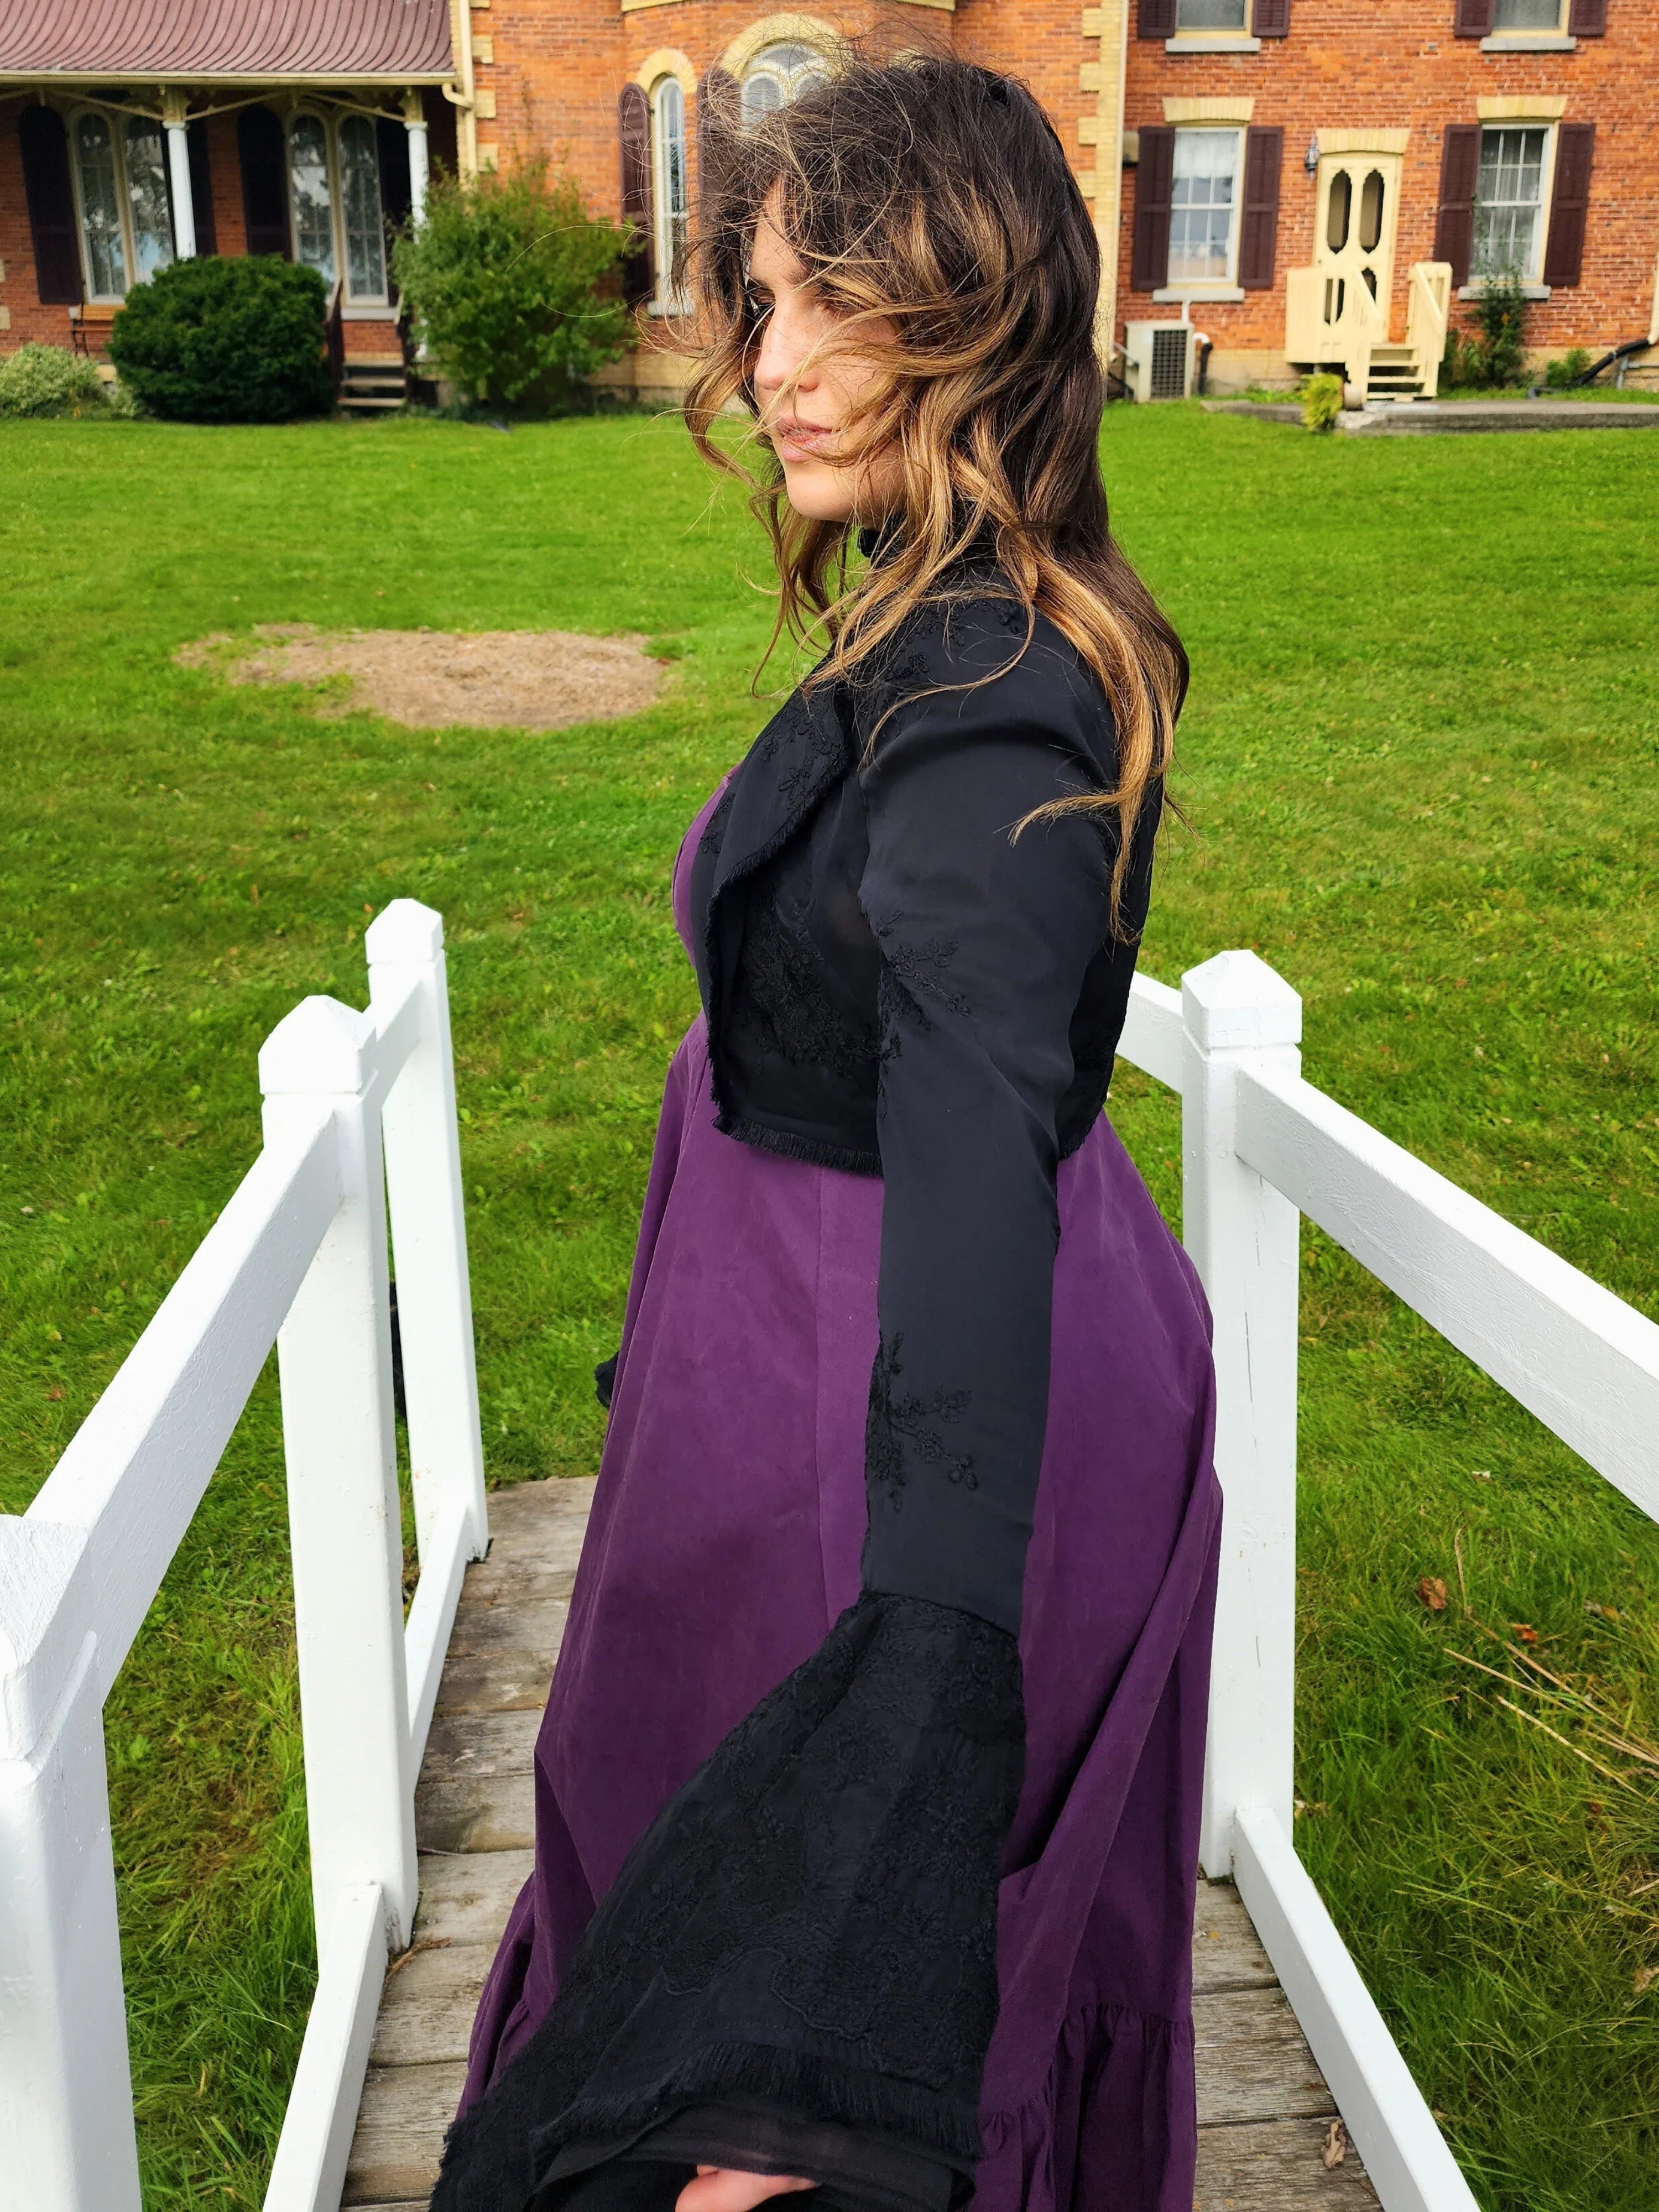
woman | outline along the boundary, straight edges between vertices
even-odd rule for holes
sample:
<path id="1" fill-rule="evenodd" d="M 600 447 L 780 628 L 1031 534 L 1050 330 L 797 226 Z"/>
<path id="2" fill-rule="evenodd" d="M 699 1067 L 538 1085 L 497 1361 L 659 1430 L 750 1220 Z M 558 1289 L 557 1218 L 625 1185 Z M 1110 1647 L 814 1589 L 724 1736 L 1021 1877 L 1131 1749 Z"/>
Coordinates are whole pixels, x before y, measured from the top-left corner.
<path id="1" fill-rule="evenodd" d="M 1097 462 L 1097 242 L 1058 141 L 1023 88 L 963 63 L 855 64 L 729 144 L 707 190 L 698 292 L 710 340 L 688 416 L 705 456 L 730 467 L 709 428 L 732 396 L 754 412 L 778 470 L 757 501 L 773 530 L 787 619 L 827 632 L 831 649 L 690 827 L 675 872 L 675 908 L 704 1005 L 670 1069 L 592 1522 L 537 1757 L 538 1857 L 485 1990 L 434 2212 L 743 2212 L 777 2194 L 816 2188 L 826 2211 L 1187 2212 L 1195 2147 L 1188 1954 L 1218 1500 L 1209 1459 L 1212 1378 L 1202 1295 L 1102 1113 L 1148 896 L 1163 771 L 1186 674 L 1181 647 L 1110 539 Z"/>

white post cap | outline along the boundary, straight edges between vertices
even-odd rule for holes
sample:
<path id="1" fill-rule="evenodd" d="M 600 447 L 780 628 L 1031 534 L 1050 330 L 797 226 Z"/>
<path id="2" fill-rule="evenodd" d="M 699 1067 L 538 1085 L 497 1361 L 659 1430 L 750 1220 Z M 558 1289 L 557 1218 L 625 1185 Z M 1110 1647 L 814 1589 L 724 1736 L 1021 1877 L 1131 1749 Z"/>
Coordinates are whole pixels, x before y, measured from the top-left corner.
<path id="1" fill-rule="evenodd" d="M 1302 1001 L 1299 994 L 1252 951 L 1233 950 L 1221 952 L 1183 975 L 1181 986 L 1184 1024 L 1203 1050 L 1255 1049 L 1299 1044 L 1302 1027 Z"/>
<path id="2" fill-rule="evenodd" d="M 302 1001 L 274 1029 L 259 1052 L 258 1072 L 263 1095 L 356 1093 L 362 1090 L 366 1074 L 364 1054 L 377 1034 L 371 1017 L 324 995 L 312 995 Z"/>
<path id="3" fill-rule="evenodd" d="M 365 950 L 369 962 L 427 963 L 435 959 L 443 947 L 442 915 L 414 899 L 402 898 L 393 901 L 371 921 L 365 935 Z"/>

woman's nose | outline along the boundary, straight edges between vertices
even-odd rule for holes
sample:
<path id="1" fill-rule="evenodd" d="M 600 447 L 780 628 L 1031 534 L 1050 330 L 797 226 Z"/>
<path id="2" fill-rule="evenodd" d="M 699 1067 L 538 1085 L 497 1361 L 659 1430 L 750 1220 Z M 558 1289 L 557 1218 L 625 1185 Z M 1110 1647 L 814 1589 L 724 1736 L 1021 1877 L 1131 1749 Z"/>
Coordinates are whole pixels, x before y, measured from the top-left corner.
<path id="1" fill-rule="evenodd" d="M 755 375 L 757 390 L 772 397 L 793 381 L 796 389 L 810 387 L 816 379 L 807 362 L 808 348 L 794 319 L 781 304 L 774 306 L 766 318 Z"/>

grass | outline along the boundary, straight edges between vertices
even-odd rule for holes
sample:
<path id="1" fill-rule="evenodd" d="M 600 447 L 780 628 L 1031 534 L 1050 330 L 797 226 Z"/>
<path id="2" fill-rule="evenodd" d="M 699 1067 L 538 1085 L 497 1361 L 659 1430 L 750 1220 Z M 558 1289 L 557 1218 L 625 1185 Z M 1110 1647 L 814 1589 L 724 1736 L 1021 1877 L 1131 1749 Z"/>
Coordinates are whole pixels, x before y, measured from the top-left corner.
<path id="1" fill-rule="evenodd" d="M 599 1438 L 588 1370 L 613 1343 L 663 1068 L 694 996 L 667 915 L 666 866 L 683 822 L 763 716 L 746 683 L 767 623 L 747 522 L 708 490 L 672 427 L 619 418 L 515 429 L 411 422 L 216 431 L 114 422 L 8 426 L 0 640 L 9 803 L 0 833 L 0 1016 L 8 1026 L 0 1182 L 0 1506 L 25 1504 L 258 1147 L 257 1043 L 304 992 L 362 997 L 362 927 L 391 896 L 422 896 L 447 915 L 487 1453 L 495 1480 L 591 1469 Z M 1654 986 L 1659 694 L 1650 645 L 1659 453 L 1612 434 L 1352 443 L 1175 406 L 1111 412 L 1103 446 L 1122 533 L 1188 636 L 1196 669 L 1181 784 L 1194 828 L 1170 838 L 1144 963 L 1165 978 L 1224 945 L 1254 945 L 1305 995 L 1307 1070 L 1336 1096 L 1650 1314 L 1659 1311 Z M 1490 2212 L 1638 2212 L 1659 2206 L 1659 1822 L 1644 1753 L 1659 1737 L 1659 1534 L 1315 1233 L 1304 1237 L 1299 1842 Z M 151 2209 L 260 2202 L 312 1975 L 279 1437 L 270 1377 L 261 1383 L 109 1705 L 108 1734 L 147 2201 Z M 209 631 L 275 622 L 643 631 L 675 664 L 661 702 L 629 723 L 549 733 L 413 732 L 173 666 L 176 647 Z M 1176 1122 L 1167 1097 L 1125 1073 L 1113 1109 L 1166 1211 L 1178 1212 Z"/>

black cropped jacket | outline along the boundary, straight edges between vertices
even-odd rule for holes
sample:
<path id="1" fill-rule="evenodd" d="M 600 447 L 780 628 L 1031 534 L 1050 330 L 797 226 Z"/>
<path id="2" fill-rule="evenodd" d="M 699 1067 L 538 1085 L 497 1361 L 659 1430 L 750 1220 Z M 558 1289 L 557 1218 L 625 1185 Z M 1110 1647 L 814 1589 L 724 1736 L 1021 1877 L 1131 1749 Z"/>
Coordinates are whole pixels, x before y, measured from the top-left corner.
<path id="1" fill-rule="evenodd" d="M 945 2212 L 967 2202 L 980 2149 L 977 2102 L 997 2005 L 997 1882 L 1023 1776 L 1024 1721 L 1017 1635 L 1047 1416 L 1058 1163 L 1085 1139 L 1105 1099 L 1149 893 L 1158 793 L 1142 811 L 1116 922 L 1109 902 L 1116 817 L 1106 809 L 1027 822 L 1046 802 L 1114 787 L 1115 741 L 1103 690 L 1065 638 L 985 574 L 917 617 L 873 675 L 807 684 L 775 714 L 729 783 L 695 857 L 691 888 L 718 1126 L 737 1141 L 884 1181 L 876 1355 L 866 1432 L 869 1520 L 860 1595 L 818 1649 L 726 1737 L 641 1838 L 568 1963 L 550 2016 L 452 2134 L 433 2212 L 589 2212 L 599 2205 L 668 2208 L 697 2162 L 808 2176 L 826 2212 Z"/>

